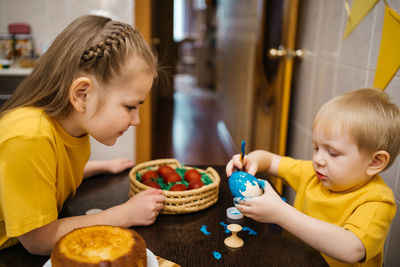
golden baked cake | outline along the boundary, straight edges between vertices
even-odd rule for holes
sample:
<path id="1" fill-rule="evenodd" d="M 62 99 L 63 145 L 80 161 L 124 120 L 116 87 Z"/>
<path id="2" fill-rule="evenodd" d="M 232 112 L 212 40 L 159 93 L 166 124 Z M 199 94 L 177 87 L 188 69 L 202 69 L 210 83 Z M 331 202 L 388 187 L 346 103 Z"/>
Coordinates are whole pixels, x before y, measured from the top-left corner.
<path id="1" fill-rule="evenodd" d="M 143 238 L 136 232 L 130 229 L 118 227 L 102 225 L 96 226 L 83 227 L 74 230 L 63 236 L 56 244 L 50 256 L 52 267 L 65 266 L 94 266 L 111 266 L 115 267 L 120 266 L 128 266 L 147 267 L 146 244 Z"/>

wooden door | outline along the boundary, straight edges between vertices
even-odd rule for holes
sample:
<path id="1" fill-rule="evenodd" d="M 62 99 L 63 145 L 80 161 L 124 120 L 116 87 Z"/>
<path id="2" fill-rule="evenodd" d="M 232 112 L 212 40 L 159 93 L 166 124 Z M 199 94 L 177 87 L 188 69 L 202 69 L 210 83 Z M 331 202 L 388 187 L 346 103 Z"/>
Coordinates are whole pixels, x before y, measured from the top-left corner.
<path id="1" fill-rule="evenodd" d="M 260 39 L 257 59 L 256 84 L 254 112 L 253 123 L 254 127 L 252 149 L 265 149 L 280 155 L 285 155 L 290 101 L 291 84 L 293 64 L 296 59 L 295 44 L 299 0 L 266 0 L 264 4 L 263 27 L 262 34 Z M 278 191 L 281 191 L 281 182 L 277 179 L 276 184 Z"/>

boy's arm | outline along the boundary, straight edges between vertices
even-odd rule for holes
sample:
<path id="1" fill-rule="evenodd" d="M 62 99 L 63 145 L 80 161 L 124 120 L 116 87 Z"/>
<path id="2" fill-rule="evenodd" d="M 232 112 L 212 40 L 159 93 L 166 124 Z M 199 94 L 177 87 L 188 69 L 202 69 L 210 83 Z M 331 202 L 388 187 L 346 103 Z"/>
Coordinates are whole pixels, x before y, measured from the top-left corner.
<path id="1" fill-rule="evenodd" d="M 97 174 L 104 173 L 111 173 L 115 174 L 124 171 L 125 169 L 133 167 L 134 164 L 132 160 L 120 158 L 122 159 L 104 160 L 92 160 L 88 161 L 84 168 L 83 175 L 84 178 L 90 177 Z"/>
<path id="2" fill-rule="evenodd" d="M 325 254 L 340 261 L 351 263 L 355 263 L 360 261 L 366 256 L 365 248 L 360 239 L 352 232 L 336 225 L 332 224 L 316 219 L 301 212 L 285 202 L 281 198 L 273 189 L 269 183 L 265 181 L 264 190 L 264 194 L 261 196 L 240 201 L 237 207 L 244 215 L 259 222 L 270 223 L 274 223 L 279 225 L 308 244 L 312 247 Z"/>
<path id="3" fill-rule="evenodd" d="M 333 224 L 322 221 L 307 215 L 299 211 L 286 203 L 285 207 L 280 211 L 281 215 L 277 222 L 282 227 L 308 244 L 312 247 L 329 256 L 340 261 L 348 263 L 356 263 L 362 260 L 366 256 L 365 247 L 361 241 L 353 232 Z"/>

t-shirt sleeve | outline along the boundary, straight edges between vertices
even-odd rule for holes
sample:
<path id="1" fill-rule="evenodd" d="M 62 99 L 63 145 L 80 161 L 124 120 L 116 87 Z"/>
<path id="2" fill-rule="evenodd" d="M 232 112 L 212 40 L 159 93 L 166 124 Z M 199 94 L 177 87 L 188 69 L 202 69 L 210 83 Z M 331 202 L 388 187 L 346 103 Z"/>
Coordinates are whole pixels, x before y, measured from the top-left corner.
<path id="1" fill-rule="evenodd" d="M 311 161 L 307 161 L 299 160 L 288 157 L 282 157 L 279 164 L 278 169 L 278 176 L 285 180 L 293 189 L 293 190 L 297 191 L 300 186 L 307 175 L 311 175 L 313 173 L 313 169 Z"/>
<path id="2" fill-rule="evenodd" d="M 394 203 L 383 201 L 369 201 L 357 208 L 342 227 L 351 231 L 360 238 L 366 249 L 366 257 L 365 261 L 367 261 L 374 257 L 381 252 L 389 229 L 389 226 L 396 212 L 396 207 Z"/>
<path id="3" fill-rule="evenodd" d="M 1 210 L 4 220 L 7 236 L 12 237 L 19 236 L 32 230 L 43 226 L 55 220 L 58 215 L 56 196 L 56 164 L 53 146 L 49 138 L 43 137 L 16 137 L 4 142 L 0 148 L 0 192 Z"/>

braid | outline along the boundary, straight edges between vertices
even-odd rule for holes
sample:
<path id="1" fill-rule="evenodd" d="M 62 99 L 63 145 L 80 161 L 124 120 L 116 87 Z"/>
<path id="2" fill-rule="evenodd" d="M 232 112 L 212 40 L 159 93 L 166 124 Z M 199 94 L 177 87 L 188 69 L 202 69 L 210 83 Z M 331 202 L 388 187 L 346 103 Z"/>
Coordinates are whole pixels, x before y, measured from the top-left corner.
<path id="1" fill-rule="evenodd" d="M 91 47 L 85 51 L 81 57 L 80 64 L 81 65 L 93 60 L 99 60 L 106 55 L 110 56 L 120 48 L 122 44 L 125 44 L 126 39 L 128 36 L 127 30 L 129 30 L 128 26 L 120 24 L 114 24 L 115 28 L 106 38 L 102 40 L 97 44 Z"/>

